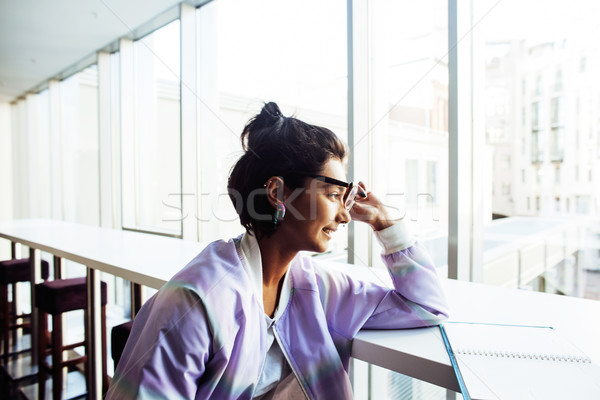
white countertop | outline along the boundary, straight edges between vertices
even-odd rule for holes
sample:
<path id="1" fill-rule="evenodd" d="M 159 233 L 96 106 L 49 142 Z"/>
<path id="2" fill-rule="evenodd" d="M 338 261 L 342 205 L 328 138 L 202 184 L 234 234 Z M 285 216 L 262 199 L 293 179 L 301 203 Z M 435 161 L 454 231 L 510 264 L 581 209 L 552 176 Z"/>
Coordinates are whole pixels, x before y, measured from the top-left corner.
<path id="1" fill-rule="evenodd" d="M 107 229 L 59 221 L 43 220 L 0 221 L 0 236 L 55 255 L 78 262 L 94 269 L 106 272 L 136 283 L 158 289 L 202 250 L 206 244 L 136 232 Z M 500 323 L 551 326 L 591 357 L 593 361 L 600 364 L 600 302 L 596 301 L 491 286 L 451 280 L 446 280 L 444 284 L 448 296 L 452 321 Z M 352 357 L 454 390 L 459 390 L 438 327 L 385 331 L 361 331 L 353 341 Z M 387 283 L 390 279 L 386 271 L 373 269 L 367 273 L 374 272 Z"/>
<path id="2" fill-rule="evenodd" d="M 480 284 L 450 280 L 445 280 L 445 286 L 450 308 L 450 321 L 528 325 L 552 326 L 565 338 L 587 354 L 596 364 L 600 364 L 600 302 L 596 301 L 529 291 L 503 288 Z M 352 357 L 441 386 L 458 391 L 458 386 L 438 328 L 428 328 L 388 331 L 360 331 L 353 341 Z"/>
<path id="3" fill-rule="evenodd" d="M 16 220 L 0 222 L 0 236 L 23 244 L 82 264 L 94 269 L 109 273 L 139 284 L 158 289 L 198 254 L 202 251 L 206 244 L 144 233 L 103 228 L 52 220 Z"/>

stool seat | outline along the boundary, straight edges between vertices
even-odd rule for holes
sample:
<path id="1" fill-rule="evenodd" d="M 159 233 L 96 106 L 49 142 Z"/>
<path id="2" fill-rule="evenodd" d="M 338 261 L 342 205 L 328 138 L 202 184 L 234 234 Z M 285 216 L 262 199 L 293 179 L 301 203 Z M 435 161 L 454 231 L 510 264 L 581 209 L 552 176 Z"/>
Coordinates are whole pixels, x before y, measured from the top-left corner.
<path id="1" fill-rule="evenodd" d="M 115 370 L 120 359 L 125 346 L 131 331 L 133 324 L 133 320 L 121 324 L 113 327 L 111 331 L 111 355 L 114 361 L 114 366 Z"/>
<path id="2" fill-rule="evenodd" d="M 17 333 L 19 329 L 23 332 L 30 328 L 30 313 L 18 313 L 17 302 L 19 297 L 17 293 L 18 289 L 18 282 L 32 282 L 29 258 L 0 261 L 0 312 L 1 322 L 0 327 L 3 344 L 2 348 L 3 350 L 2 356 L 5 358 L 20 353 L 24 349 L 11 352 L 11 341 L 13 346 L 17 341 Z M 41 260 L 41 277 L 47 281 L 49 274 L 49 264 L 46 260 Z M 9 299 L 9 288 L 11 288 L 11 297 Z"/>
<path id="3" fill-rule="evenodd" d="M 48 314 L 55 315 L 69 311 L 87 308 L 87 282 L 85 277 L 80 278 L 62 279 L 45 282 L 36 285 L 35 290 L 36 307 Z M 107 286 L 105 282 L 101 282 L 101 306 L 107 305 Z"/>
<path id="4" fill-rule="evenodd" d="M 29 258 L 23 259 L 15 259 L 3 261 L 0 261 L 0 284 L 7 285 L 18 282 L 31 281 L 31 275 L 29 265 Z M 48 279 L 49 273 L 49 263 L 43 259 L 41 262 L 41 276 L 44 280 Z"/>

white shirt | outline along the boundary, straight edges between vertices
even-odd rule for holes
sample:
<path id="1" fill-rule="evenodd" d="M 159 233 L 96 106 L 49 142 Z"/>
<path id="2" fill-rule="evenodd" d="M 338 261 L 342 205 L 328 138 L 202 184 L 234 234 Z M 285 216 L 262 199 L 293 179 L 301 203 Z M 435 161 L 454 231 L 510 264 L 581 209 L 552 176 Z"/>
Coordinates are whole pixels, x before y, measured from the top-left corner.
<path id="1" fill-rule="evenodd" d="M 281 316 L 288 304 L 291 292 L 288 271 L 284 276 L 279 300 L 272 319 L 267 314 L 263 315 L 268 326 L 267 335 L 267 351 L 262 372 L 253 398 L 259 400 L 287 399 L 292 400 L 305 398 L 303 391 L 293 373 L 278 343 L 275 339 L 273 331 L 273 325 Z M 255 237 L 245 233 L 241 240 L 240 246 L 245 268 L 253 283 L 256 296 L 264 310 L 263 298 L 262 263 L 259 245 Z M 390 227 L 373 233 L 383 249 L 383 254 L 388 254 L 405 249 L 413 245 L 415 240 L 409 233 L 403 221 L 399 221 Z"/>
<path id="2" fill-rule="evenodd" d="M 263 315 L 268 326 L 267 335 L 267 351 L 262 372 L 254 394 L 255 399 L 279 398 L 279 393 L 286 393 L 284 398 L 293 398 L 291 393 L 298 394 L 304 399 L 303 393 L 278 343 L 275 339 L 273 328 L 274 323 L 281 317 L 289 301 L 291 290 L 288 272 L 284 276 L 279 300 L 272 319 L 267 314 Z M 262 263 L 259 246 L 255 237 L 245 233 L 240 244 L 245 268 L 253 283 L 256 296 L 263 308 L 263 294 Z"/>

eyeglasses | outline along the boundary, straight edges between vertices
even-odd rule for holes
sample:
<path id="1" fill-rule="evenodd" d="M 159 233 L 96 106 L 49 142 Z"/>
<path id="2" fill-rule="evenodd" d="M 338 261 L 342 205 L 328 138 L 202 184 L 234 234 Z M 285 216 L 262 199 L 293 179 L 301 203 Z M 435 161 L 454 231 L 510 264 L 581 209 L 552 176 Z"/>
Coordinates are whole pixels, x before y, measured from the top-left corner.
<path id="1" fill-rule="evenodd" d="M 359 185 L 355 185 L 353 182 L 349 183 L 332 178 L 320 175 L 307 175 L 310 177 L 317 180 L 327 183 L 347 188 L 346 192 L 343 198 L 344 207 L 347 211 L 351 210 L 357 198 L 357 197 L 366 198 L 367 194 L 365 190 L 361 187 Z"/>

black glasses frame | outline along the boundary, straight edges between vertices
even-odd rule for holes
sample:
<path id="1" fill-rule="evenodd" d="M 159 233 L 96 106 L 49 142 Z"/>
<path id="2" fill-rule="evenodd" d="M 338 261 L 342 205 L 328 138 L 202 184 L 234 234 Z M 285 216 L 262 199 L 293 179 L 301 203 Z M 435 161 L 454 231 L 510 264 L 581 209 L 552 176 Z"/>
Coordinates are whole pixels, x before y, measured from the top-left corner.
<path id="1" fill-rule="evenodd" d="M 297 172 L 283 176 L 285 182 L 285 177 L 297 176 L 302 177 L 308 177 L 330 184 L 342 187 L 347 188 L 346 192 L 343 197 L 343 203 L 346 210 L 350 211 L 354 204 L 357 197 L 367 198 L 367 194 L 365 190 L 358 185 L 356 185 L 352 182 L 348 183 L 340 180 L 322 175 L 316 174 L 312 174 L 300 172 Z"/>
<path id="2" fill-rule="evenodd" d="M 347 211 L 351 210 L 355 202 L 357 197 L 367 198 L 367 194 L 365 190 L 360 186 L 356 185 L 352 182 L 349 183 L 322 175 L 311 174 L 306 176 L 308 176 L 314 179 L 320 180 L 320 181 L 338 186 L 347 188 L 343 198 L 344 207 Z"/>

